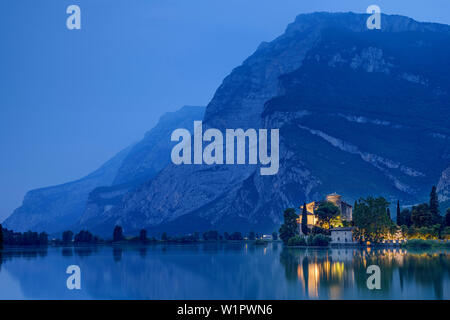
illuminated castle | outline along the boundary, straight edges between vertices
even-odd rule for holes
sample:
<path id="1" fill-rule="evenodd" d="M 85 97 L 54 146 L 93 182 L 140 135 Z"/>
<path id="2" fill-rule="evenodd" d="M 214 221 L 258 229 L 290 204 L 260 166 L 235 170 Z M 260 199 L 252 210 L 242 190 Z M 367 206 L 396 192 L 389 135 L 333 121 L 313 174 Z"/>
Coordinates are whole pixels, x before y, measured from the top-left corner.
<path id="1" fill-rule="evenodd" d="M 319 201 L 314 201 L 306 204 L 307 218 L 307 224 L 310 229 L 317 224 L 318 218 L 315 212 L 321 203 L 326 202 L 331 202 L 339 208 L 340 213 L 342 221 L 352 221 L 352 206 L 344 201 L 342 200 L 342 196 L 335 193 L 326 196 L 325 200 Z M 299 225 L 301 225 L 301 214 L 298 220 Z M 303 209 L 303 206 L 300 207 L 301 213 Z"/>

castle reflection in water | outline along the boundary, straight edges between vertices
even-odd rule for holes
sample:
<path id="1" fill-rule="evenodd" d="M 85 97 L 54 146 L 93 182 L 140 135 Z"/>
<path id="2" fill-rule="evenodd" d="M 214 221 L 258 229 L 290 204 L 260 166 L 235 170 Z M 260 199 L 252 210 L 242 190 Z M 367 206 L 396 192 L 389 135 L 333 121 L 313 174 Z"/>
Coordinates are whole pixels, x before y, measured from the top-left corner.
<path id="1" fill-rule="evenodd" d="M 412 282 L 433 288 L 436 299 L 443 299 L 444 293 L 444 287 L 450 275 L 450 253 L 446 251 L 422 252 L 408 252 L 403 249 L 374 249 L 368 248 L 364 250 L 346 249 L 321 250 L 284 249 L 280 256 L 280 262 L 285 267 L 286 277 L 292 281 L 296 281 L 301 284 L 302 294 L 308 299 L 344 299 L 349 288 L 356 288 L 362 293 L 367 293 L 368 289 L 366 283 L 369 276 L 366 271 L 369 265 L 380 265 L 381 275 L 381 290 L 373 290 L 374 298 L 392 290 L 392 286 L 397 283 L 401 291 Z"/>

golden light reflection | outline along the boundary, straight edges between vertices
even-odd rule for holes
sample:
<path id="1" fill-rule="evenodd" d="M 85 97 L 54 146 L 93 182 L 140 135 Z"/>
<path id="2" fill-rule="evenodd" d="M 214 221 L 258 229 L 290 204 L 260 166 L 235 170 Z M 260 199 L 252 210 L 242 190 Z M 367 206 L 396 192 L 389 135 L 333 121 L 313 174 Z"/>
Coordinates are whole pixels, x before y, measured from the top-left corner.
<path id="1" fill-rule="evenodd" d="M 344 274 L 344 263 L 342 262 L 334 262 L 332 265 L 331 274 L 333 278 L 342 279 Z"/>
<path id="2" fill-rule="evenodd" d="M 289 272 L 289 279 L 297 282 L 298 290 L 302 291 L 304 297 L 312 299 L 341 299 L 347 288 L 357 287 L 366 288 L 366 282 L 367 278 L 366 271 L 367 266 L 378 263 L 387 277 L 383 279 L 390 283 L 396 280 L 396 273 L 404 284 L 414 280 L 424 284 L 434 279 L 430 277 L 430 270 L 441 277 L 445 277 L 447 273 L 446 264 L 443 265 L 443 259 L 450 259 L 450 253 L 445 250 L 420 252 L 401 248 L 373 248 L 369 250 L 331 250 L 326 252 L 312 252 L 296 251 L 296 255 L 291 256 L 285 273 Z M 442 287 L 437 287 L 438 293 L 442 297 Z"/>
<path id="3" fill-rule="evenodd" d="M 317 263 L 313 263 L 308 265 L 308 293 L 310 298 L 318 298 L 319 294 L 318 293 L 320 278 L 320 273 L 319 266 Z"/>
<path id="4" fill-rule="evenodd" d="M 323 260 L 308 261 L 307 258 L 300 259 L 299 263 L 297 266 L 297 277 L 302 285 L 304 291 L 308 296 L 310 298 L 319 298 L 320 283 L 333 284 L 328 286 L 330 297 L 339 298 L 341 289 L 339 288 L 344 280 L 345 272 L 345 264 L 341 261 L 336 261 L 334 262 L 328 257 Z M 348 280 L 353 281 L 353 278 Z"/>

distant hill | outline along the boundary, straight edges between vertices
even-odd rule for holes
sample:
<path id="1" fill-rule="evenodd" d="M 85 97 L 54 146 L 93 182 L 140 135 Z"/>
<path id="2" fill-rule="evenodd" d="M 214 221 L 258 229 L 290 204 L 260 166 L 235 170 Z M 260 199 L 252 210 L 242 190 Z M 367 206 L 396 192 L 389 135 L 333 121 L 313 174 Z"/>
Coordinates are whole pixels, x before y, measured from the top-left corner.
<path id="1" fill-rule="evenodd" d="M 177 111 L 164 114 L 154 128 L 147 132 L 141 141 L 125 149 L 103 165 L 100 169 L 79 180 L 60 185 L 29 191 L 25 197 L 22 206 L 15 210 L 10 217 L 4 221 L 3 226 L 16 231 L 45 231 L 49 233 L 55 233 L 70 228 L 75 230 L 81 228 L 81 221 L 88 219 L 90 210 L 81 220 L 83 213 L 87 210 L 88 199 L 90 199 L 88 208 L 92 209 L 92 202 L 100 202 L 102 193 L 106 190 L 121 190 L 122 193 L 128 189 L 152 178 L 169 163 L 171 146 L 170 135 L 174 129 L 192 126 L 194 120 L 202 120 L 205 107 L 186 106 Z M 112 202 L 115 199 L 107 199 Z"/>

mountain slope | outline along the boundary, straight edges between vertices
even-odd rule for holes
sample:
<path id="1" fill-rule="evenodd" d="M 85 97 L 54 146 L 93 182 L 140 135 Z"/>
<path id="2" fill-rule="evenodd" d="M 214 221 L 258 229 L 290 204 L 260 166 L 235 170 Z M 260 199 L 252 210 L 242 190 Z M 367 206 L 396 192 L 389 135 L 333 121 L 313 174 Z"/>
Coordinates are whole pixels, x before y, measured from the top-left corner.
<path id="1" fill-rule="evenodd" d="M 84 209 L 89 193 L 97 187 L 104 185 L 109 185 L 114 181 L 117 171 L 126 157 L 131 148 L 131 146 L 121 152 L 102 166 L 100 169 L 79 180 L 60 185 L 29 191 L 24 198 L 22 206 L 16 209 L 3 223 L 3 227 L 17 231 L 45 231 L 49 233 L 57 232 L 76 223 Z"/>
<path id="2" fill-rule="evenodd" d="M 190 232 L 202 227 L 229 231 L 240 229 L 244 231 L 254 228 L 263 231 L 272 231 L 281 222 L 283 209 L 287 207 L 297 207 L 304 201 L 315 200 L 330 192 L 342 193 L 348 202 L 365 195 L 383 195 L 392 200 L 400 199 L 407 204 L 425 200 L 432 184 L 436 184 L 443 171 L 449 164 L 450 148 L 441 140 L 450 135 L 449 80 L 450 26 L 417 22 L 406 17 L 383 15 L 382 30 L 367 31 L 365 23 L 368 15 L 348 13 L 316 13 L 298 16 L 282 36 L 269 43 L 263 43 L 256 52 L 226 78 L 207 107 L 204 128 L 280 128 L 280 172 L 274 176 L 260 176 L 258 168 L 250 165 L 218 166 L 199 165 L 193 166 L 167 166 L 152 180 L 124 196 L 120 204 L 99 220 L 98 229 L 109 229 L 115 224 L 120 224 L 131 232 L 144 226 L 153 231 Z M 189 220 L 198 221 L 199 225 L 182 223 Z"/>
<path id="3" fill-rule="evenodd" d="M 170 112 L 163 115 L 155 127 L 149 131 L 141 141 L 127 148 L 106 163 L 98 170 L 79 180 L 61 185 L 30 191 L 25 197 L 22 206 L 14 211 L 12 215 L 4 221 L 4 227 L 17 231 L 45 231 L 49 233 L 59 232 L 71 228 L 75 230 L 83 226 L 81 222 L 89 218 L 89 213 L 96 214 L 92 212 L 94 205 L 103 210 L 118 200 L 117 195 L 122 194 L 153 177 L 170 162 L 170 133 L 177 128 L 182 128 L 192 126 L 194 120 L 202 120 L 205 107 L 186 106 L 175 112 Z M 87 204 L 90 210 L 85 214 Z"/>
<path id="4" fill-rule="evenodd" d="M 440 202 L 441 212 L 441 214 L 445 214 L 448 208 L 449 210 L 450 208 L 450 167 L 449 167 L 445 170 L 444 170 L 441 176 L 437 185 L 438 198 Z"/>
<path id="5" fill-rule="evenodd" d="M 186 106 L 175 112 L 167 113 L 161 117 L 157 125 L 145 135 L 143 139 L 131 149 L 117 173 L 112 186 L 104 186 L 94 189 L 89 195 L 85 209 L 77 224 L 76 228 L 87 228 L 100 234 L 109 234 L 112 229 L 104 228 L 103 222 L 122 200 L 126 194 L 139 188 L 142 184 L 146 184 L 154 178 L 158 172 L 170 163 L 171 150 L 176 143 L 169 140 L 174 129 L 184 128 L 193 132 L 193 123 L 203 119 L 205 107 Z"/>
<path id="6" fill-rule="evenodd" d="M 127 183 L 134 181 L 145 181 L 153 177 L 170 162 L 171 150 L 174 144 L 170 140 L 171 133 L 178 128 L 191 128 L 194 121 L 203 119 L 205 107 L 193 106 L 185 106 L 175 112 L 170 112 L 163 115 L 159 120 L 156 126 L 146 133 L 144 138 L 137 144 L 133 147 L 125 159 L 118 171 L 113 184 L 116 185 Z"/>

